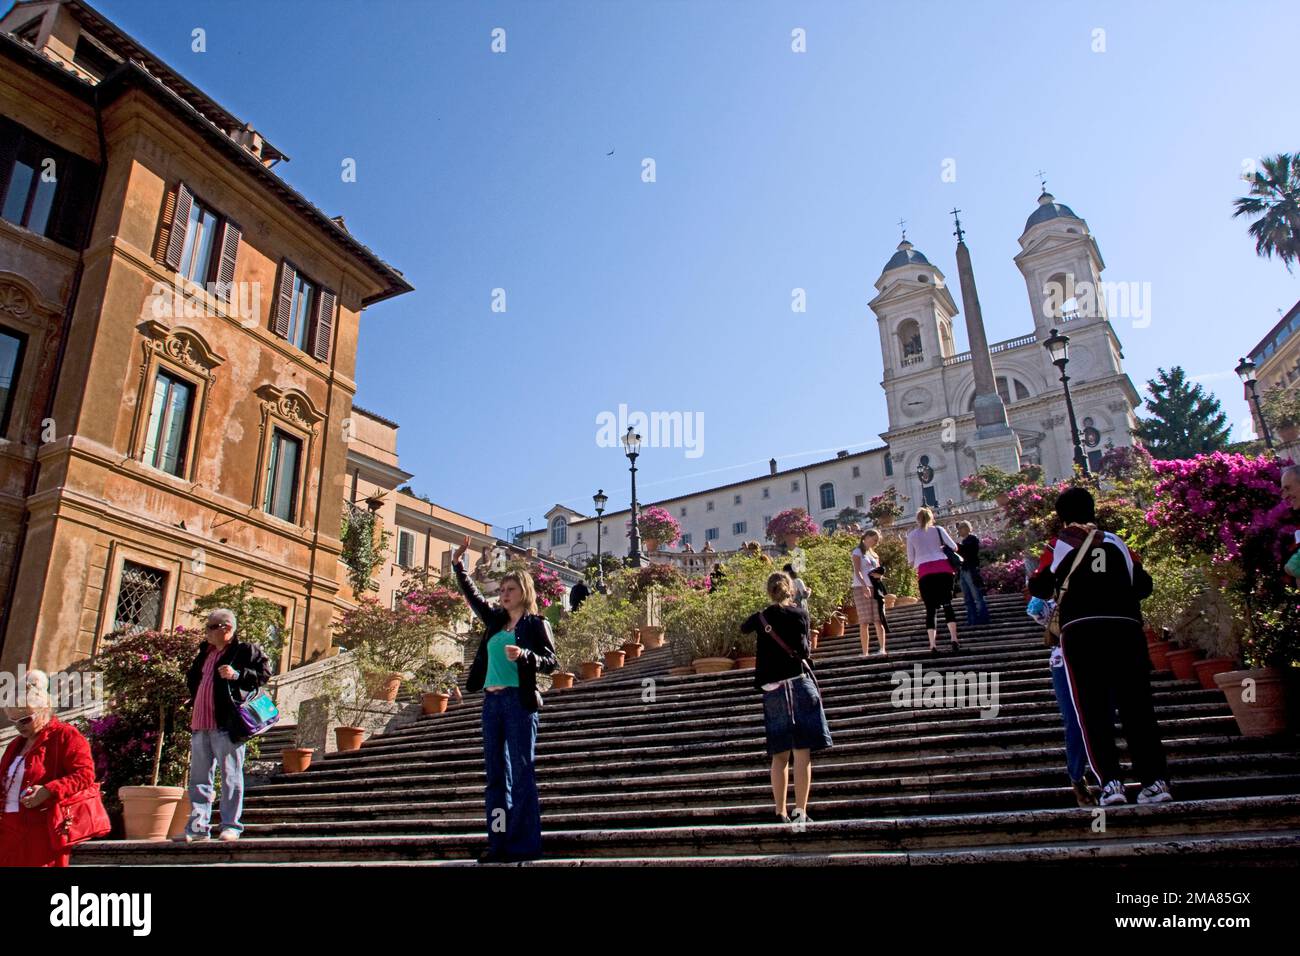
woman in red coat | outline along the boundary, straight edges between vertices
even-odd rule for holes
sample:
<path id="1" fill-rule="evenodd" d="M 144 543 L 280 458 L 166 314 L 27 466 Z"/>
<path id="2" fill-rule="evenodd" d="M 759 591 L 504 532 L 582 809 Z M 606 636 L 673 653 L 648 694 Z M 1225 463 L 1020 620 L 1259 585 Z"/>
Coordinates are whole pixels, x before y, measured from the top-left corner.
<path id="1" fill-rule="evenodd" d="M 89 743 L 77 729 L 53 716 L 44 674 L 34 671 L 27 674 L 25 706 L 4 708 L 6 716 L 16 724 L 20 736 L 11 741 L 0 761 L 0 866 L 68 866 L 69 854 L 51 851 L 48 813 L 58 802 L 93 784 L 95 779 L 94 766 Z"/>

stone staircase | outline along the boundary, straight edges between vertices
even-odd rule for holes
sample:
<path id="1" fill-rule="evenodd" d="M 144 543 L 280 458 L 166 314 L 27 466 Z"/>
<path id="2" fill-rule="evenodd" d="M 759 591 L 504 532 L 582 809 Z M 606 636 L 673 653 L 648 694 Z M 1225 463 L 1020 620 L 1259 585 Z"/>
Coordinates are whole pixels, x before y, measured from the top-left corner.
<path id="1" fill-rule="evenodd" d="M 657 649 L 598 680 L 546 695 L 536 753 L 547 859 L 530 865 L 850 864 L 921 865 L 978 861 L 1048 863 L 1074 859 L 1130 865 L 1184 860 L 1265 864 L 1300 862 L 1300 745 L 1295 738 L 1241 738 L 1221 693 L 1159 673 L 1153 688 L 1177 802 L 1156 807 L 1119 806 L 1100 813 L 1077 807 L 1064 770 L 1063 734 L 1037 625 L 1024 616 L 1019 597 L 991 598 L 992 624 L 962 629 L 963 653 L 928 656 L 919 606 L 895 610 L 888 658 L 861 659 L 856 627 L 839 639 L 823 639 L 814 656 L 835 746 L 815 759 L 810 824 L 802 831 L 773 822 L 760 704 L 750 671 L 670 677 L 671 648 Z M 73 864 L 458 864 L 470 862 L 484 844 L 482 752 L 478 732 L 479 694 L 445 713 L 367 740 L 360 751 L 329 755 L 302 774 L 277 777 L 247 793 L 244 839 L 235 844 L 170 845 L 99 840 L 76 851 Z M 912 672 L 914 663 L 929 671 L 998 675 L 997 716 L 970 708 L 893 706 L 894 672 Z"/>

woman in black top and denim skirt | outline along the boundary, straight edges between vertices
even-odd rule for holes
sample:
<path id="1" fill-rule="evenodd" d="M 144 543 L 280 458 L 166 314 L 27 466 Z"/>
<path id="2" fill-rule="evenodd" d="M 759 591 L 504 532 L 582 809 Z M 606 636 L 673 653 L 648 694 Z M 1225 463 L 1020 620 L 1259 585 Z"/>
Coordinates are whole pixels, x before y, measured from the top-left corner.
<path id="1" fill-rule="evenodd" d="M 810 823 L 806 812 L 811 782 L 811 752 L 828 748 L 832 743 L 818 688 L 811 675 L 809 613 L 793 604 L 793 584 L 787 573 L 777 572 L 768 577 L 767 590 L 773 605 L 747 619 L 741 626 L 742 633 L 757 633 L 755 687 L 763 691 L 767 749 L 772 758 L 770 774 L 777 817 L 783 822 Z M 794 751 L 796 808 L 786 816 L 789 758 Z"/>

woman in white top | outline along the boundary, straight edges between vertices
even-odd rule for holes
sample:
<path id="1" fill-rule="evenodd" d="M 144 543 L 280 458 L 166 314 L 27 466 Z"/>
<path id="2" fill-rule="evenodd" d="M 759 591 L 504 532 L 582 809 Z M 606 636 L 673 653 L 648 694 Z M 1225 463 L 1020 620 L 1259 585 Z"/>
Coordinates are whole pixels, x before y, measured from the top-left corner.
<path id="1" fill-rule="evenodd" d="M 908 533 L 906 541 L 908 560 L 917 569 L 921 596 L 926 608 L 926 626 L 931 655 L 937 654 L 936 639 L 937 611 L 942 606 L 954 653 L 960 649 L 957 634 L 957 625 L 951 602 L 955 576 L 944 549 L 946 545 L 955 555 L 957 546 L 946 530 L 934 524 L 933 514 L 929 508 L 921 507 L 916 514 L 917 527 Z"/>
<path id="2" fill-rule="evenodd" d="M 858 547 L 852 551 L 853 571 L 851 585 L 854 604 L 857 611 L 863 657 L 869 657 L 870 626 L 874 624 L 879 634 L 880 656 L 887 656 L 886 641 L 886 622 L 882 595 L 878 591 L 876 584 L 883 575 L 883 569 L 875 547 L 880 539 L 879 531 L 869 530 L 861 535 Z"/>

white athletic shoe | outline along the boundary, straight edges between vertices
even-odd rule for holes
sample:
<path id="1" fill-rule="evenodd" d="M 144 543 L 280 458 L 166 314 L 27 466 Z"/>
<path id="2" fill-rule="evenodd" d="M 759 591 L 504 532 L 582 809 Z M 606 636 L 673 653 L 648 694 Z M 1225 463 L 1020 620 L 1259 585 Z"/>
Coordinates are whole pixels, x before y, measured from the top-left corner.
<path id="1" fill-rule="evenodd" d="M 1125 793 L 1123 781 L 1116 779 L 1108 782 L 1103 789 L 1100 799 L 1100 805 L 1105 806 L 1128 803 Z"/>
<path id="2" fill-rule="evenodd" d="M 1138 804 L 1156 804 L 1169 802 L 1174 799 L 1166 781 L 1162 779 L 1154 782 L 1140 791 L 1137 798 Z"/>

